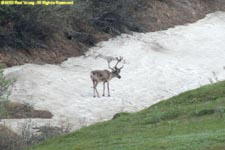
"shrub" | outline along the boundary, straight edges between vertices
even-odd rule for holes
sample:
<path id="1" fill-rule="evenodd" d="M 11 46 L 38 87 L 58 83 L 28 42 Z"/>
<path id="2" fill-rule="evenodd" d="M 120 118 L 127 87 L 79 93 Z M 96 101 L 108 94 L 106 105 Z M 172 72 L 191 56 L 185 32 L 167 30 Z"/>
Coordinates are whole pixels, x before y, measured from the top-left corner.
<path id="1" fill-rule="evenodd" d="M 115 119 L 119 118 L 123 116 L 128 116 L 129 114 L 130 113 L 122 112 L 120 113 L 118 113 L 113 116 L 113 119 Z"/>
<path id="2" fill-rule="evenodd" d="M 53 8 L 54 7 L 50 7 L 36 6 L 37 7 L 29 6 L 21 6 L 17 5 L 19 6 L 2 6 L 0 9 L 0 47 L 7 47 L 20 48 L 24 49 L 40 47 L 42 45 L 44 45 L 48 38 L 51 38 L 55 31 L 56 32 L 62 26 L 60 22 L 60 19 L 55 12 Z M 60 26 L 57 28 L 55 27 Z"/>
<path id="3" fill-rule="evenodd" d="M 203 109 L 194 113 L 195 116 L 199 116 L 210 115 L 215 113 L 215 110 L 213 109 Z"/>
<path id="4" fill-rule="evenodd" d="M 169 120 L 177 118 L 180 114 L 180 112 L 179 108 L 175 108 L 177 107 L 173 108 L 163 113 L 163 114 L 161 118 L 163 120 Z"/>
<path id="5" fill-rule="evenodd" d="M 155 125 L 160 122 L 162 118 L 162 113 L 158 110 L 157 106 L 151 116 L 150 123 Z"/>
<path id="6" fill-rule="evenodd" d="M 16 134 L 12 131 L 5 127 L 0 125 L 0 149 L 3 150 L 26 150 L 26 147 L 24 141 Z"/>
<path id="7" fill-rule="evenodd" d="M 1 69 L 2 67 L 0 66 L 0 114 L 6 113 L 4 107 L 4 106 L 8 101 L 8 97 L 10 93 L 9 87 L 12 85 L 13 81 L 13 80 L 6 79 L 6 78 L 3 73 L 3 69 Z"/>

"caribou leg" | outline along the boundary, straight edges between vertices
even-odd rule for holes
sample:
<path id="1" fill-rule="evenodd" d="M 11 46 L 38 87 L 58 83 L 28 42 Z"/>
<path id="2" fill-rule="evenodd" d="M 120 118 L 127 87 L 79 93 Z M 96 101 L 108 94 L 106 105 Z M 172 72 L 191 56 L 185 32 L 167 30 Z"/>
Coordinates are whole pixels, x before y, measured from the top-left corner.
<path id="1" fill-rule="evenodd" d="M 93 85 L 93 95 L 94 93 L 93 97 L 96 97 L 95 92 L 95 87 L 96 89 L 95 85 L 95 81 L 93 80 L 92 79 Z"/>
<path id="2" fill-rule="evenodd" d="M 105 82 L 103 82 L 103 96 L 105 96 Z"/>
<path id="3" fill-rule="evenodd" d="M 99 93 L 97 89 L 98 82 L 96 80 L 95 83 L 95 88 L 98 98 L 99 96 L 100 98 Z"/>
<path id="4" fill-rule="evenodd" d="M 107 83 L 108 93 L 108 97 L 110 97 L 109 84 L 109 80 Z"/>

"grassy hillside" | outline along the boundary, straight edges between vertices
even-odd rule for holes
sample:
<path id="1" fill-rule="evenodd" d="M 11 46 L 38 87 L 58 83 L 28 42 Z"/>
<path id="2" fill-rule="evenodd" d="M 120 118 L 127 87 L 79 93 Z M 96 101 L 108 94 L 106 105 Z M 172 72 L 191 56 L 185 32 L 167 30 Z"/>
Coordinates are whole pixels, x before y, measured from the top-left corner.
<path id="1" fill-rule="evenodd" d="M 31 148 L 37 150 L 150 150 L 148 149 L 157 150 L 225 150 L 225 120 L 224 116 L 225 102 L 225 82 L 220 82 L 216 84 L 205 86 L 201 88 L 184 93 L 172 98 L 154 105 L 147 109 L 140 112 L 131 114 L 125 113 L 118 114 L 110 121 L 87 127 L 63 137 L 56 138 Z"/>

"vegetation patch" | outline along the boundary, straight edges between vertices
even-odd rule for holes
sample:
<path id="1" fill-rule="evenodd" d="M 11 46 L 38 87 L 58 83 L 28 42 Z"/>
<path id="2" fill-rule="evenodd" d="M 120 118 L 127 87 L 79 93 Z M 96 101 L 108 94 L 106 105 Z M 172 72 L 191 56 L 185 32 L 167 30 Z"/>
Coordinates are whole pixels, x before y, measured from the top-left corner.
<path id="1" fill-rule="evenodd" d="M 210 115 L 215 113 L 215 110 L 213 109 L 205 109 L 201 110 L 195 113 L 196 117 L 197 116 Z"/>
<path id="2" fill-rule="evenodd" d="M 2 107 L 0 108 L 4 109 L 5 112 L 4 113 L 0 113 L 0 119 L 13 119 L 30 118 L 52 118 L 52 116 L 53 116 L 51 112 L 44 110 L 36 110 L 31 106 L 28 104 L 23 104 L 12 102 L 3 102 L 0 104 Z"/>
<path id="3" fill-rule="evenodd" d="M 115 119 L 125 116 L 129 115 L 129 113 L 123 112 L 122 113 L 118 113 L 113 116 L 113 119 Z"/>
<path id="4" fill-rule="evenodd" d="M 64 135 L 70 131 L 71 129 L 69 125 L 67 126 L 56 127 L 52 126 L 45 126 L 33 128 L 31 128 L 31 126 L 30 122 L 26 122 L 25 124 L 21 126 L 21 134 L 19 135 L 15 133 L 11 130 L 3 125 L 0 125 L 0 149 L 3 150 L 28 150 L 30 145 L 32 144 L 36 144 L 44 141 L 48 139 L 48 138 L 52 138 L 58 136 Z M 37 133 L 33 132 L 34 130 L 38 132 Z"/>
<path id="5" fill-rule="evenodd" d="M 223 107 L 217 107 L 219 108 L 209 109 L 203 109 L 194 113 L 192 113 L 196 116 L 200 116 L 209 115 L 216 114 L 220 116 L 222 118 L 225 112 L 225 108 Z"/>
<path id="6" fill-rule="evenodd" d="M 0 149 L 3 150 L 25 150 L 25 144 L 23 140 L 22 140 L 20 136 L 19 136 L 15 133 L 9 129 L 1 125 L 0 126 Z"/>

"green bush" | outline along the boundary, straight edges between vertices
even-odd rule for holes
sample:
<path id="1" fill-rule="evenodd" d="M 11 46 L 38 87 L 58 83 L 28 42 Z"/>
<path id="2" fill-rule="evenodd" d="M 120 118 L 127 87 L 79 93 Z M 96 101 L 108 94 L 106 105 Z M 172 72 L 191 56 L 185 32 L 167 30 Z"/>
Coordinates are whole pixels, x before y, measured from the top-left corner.
<path id="1" fill-rule="evenodd" d="M 155 125 L 159 123 L 162 119 L 162 112 L 161 114 L 160 110 L 158 110 L 157 106 L 151 116 L 150 120 L 150 124 L 154 124 Z"/>
<path id="2" fill-rule="evenodd" d="M 176 118 L 179 117 L 180 113 L 180 112 L 179 108 L 174 107 L 174 108 L 171 109 L 163 113 L 163 114 L 161 118 L 163 120 L 171 120 Z"/>
<path id="3" fill-rule="evenodd" d="M 204 109 L 199 111 L 198 111 L 194 113 L 194 116 L 198 116 L 211 115 L 215 113 L 215 110 L 213 109 Z"/>
<path id="4" fill-rule="evenodd" d="M 0 110 L 0 114 L 6 113 L 4 107 L 4 105 L 8 102 L 8 98 L 10 94 L 10 90 L 9 89 L 12 84 L 15 81 L 8 79 L 7 80 L 3 73 L 3 69 L 1 69 L 3 67 L 0 67 Z"/>

